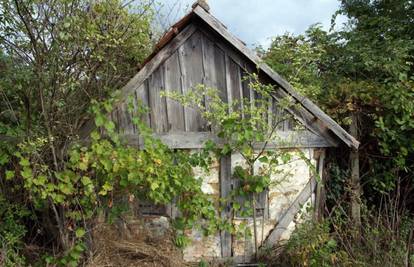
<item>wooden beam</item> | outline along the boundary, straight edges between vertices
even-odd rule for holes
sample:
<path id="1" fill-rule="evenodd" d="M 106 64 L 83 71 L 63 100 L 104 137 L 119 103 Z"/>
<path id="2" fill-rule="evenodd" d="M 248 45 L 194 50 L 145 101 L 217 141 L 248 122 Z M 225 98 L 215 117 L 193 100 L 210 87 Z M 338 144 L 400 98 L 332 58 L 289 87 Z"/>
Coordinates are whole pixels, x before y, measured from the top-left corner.
<path id="1" fill-rule="evenodd" d="M 351 216 L 353 223 L 355 229 L 354 236 L 356 240 L 360 240 L 361 216 L 361 189 L 359 167 L 359 152 L 353 148 L 350 153 L 350 161 L 351 177 L 350 181 L 351 189 Z M 350 131 L 353 135 L 358 136 L 358 115 L 355 111 L 352 115 L 352 121 L 350 125 Z"/>
<path id="2" fill-rule="evenodd" d="M 276 131 L 279 140 L 272 141 L 266 144 L 266 149 L 285 148 L 313 148 L 329 147 L 333 146 L 324 139 L 324 138 L 309 131 Z M 169 132 L 171 133 L 154 134 L 154 137 L 158 138 L 169 147 L 175 149 L 196 149 L 203 148 L 205 144 L 209 139 L 219 144 L 223 142 L 211 132 Z M 134 146 L 142 147 L 144 141 L 137 135 L 122 135 L 121 138 L 126 144 Z M 258 150 L 263 149 L 264 143 L 258 143 L 253 146 Z"/>
<path id="3" fill-rule="evenodd" d="M 325 151 L 323 148 L 319 153 L 319 155 L 317 159 L 318 165 L 317 169 L 319 177 L 319 179 L 317 182 L 315 195 L 316 195 L 315 199 L 314 210 L 314 220 L 317 222 L 321 222 L 323 218 L 323 214 L 325 205 L 325 178 L 323 174 L 324 173 L 324 169 Z"/>
<path id="4" fill-rule="evenodd" d="M 357 149 L 359 145 L 359 143 L 352 135 L 348 134 L 345 130 L 326 114 L 317 106 L 307 98 L 298 94 L 288 82 L 275 72 L 266 64 L 253 52 L 244 45 L 239 39 L 234 36 L 215 18 L 200 7 L 196 7 L 193 12 L 197 15 L 226 40 L 230 43 L 245 56 L 260 68 L 260 70 L 267 74 L 271 78 L 284 90 L 295 99 L 305 108 L 322 122 L 346 144 L 350 147 Z"/>
<path id="5" fill-rule="evenodd" d="M 220 183 L 220 198 L 224 199 L 228 199 L 232 189 L 231 168 L 232 168 L 231 163 L 231 155 L 221 157 L 220 162 L 220 171 L 219 175 Z M 222 230 L 220 233 L 221 249 L 221 254 L 223 258 L 227 258 L 232 256 L 232 235 L 227 231 Z M 227 203 L 222 203 L 222 210 L 220 215 L 223 221 L 231 222 L 233 215 L 231 204 L 229 200 L 225 202 Z"/>
<path id="6" fill-rule="evenodd" d="M 270 233 L 264 242 L 263 246 L 268 246 L 270 247 L 276 244 L 280 239 L 282 235 L 286 230 L 289 225 L 293 220 L 296 215 L 304 204 L 308 201 L 312 194 L 315 189 L 316 181 L 313 176 L 309 181 L 305 187 L 298 196 L 288 209 L 283 214 L 275 227 Z"/>

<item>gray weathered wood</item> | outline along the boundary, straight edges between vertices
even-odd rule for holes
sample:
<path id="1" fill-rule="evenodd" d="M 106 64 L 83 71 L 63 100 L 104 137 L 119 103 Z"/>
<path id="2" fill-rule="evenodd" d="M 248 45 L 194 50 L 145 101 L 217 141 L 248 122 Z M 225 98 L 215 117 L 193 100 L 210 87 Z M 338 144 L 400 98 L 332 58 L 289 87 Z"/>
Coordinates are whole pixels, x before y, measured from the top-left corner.
<path id="1" fill-rule="evenodd" d="M 300 209 L 306 202 L 311 196 L 315 188 L 316 184 L 315 178 L 313 176 L 307 184 L 287 210 L 283 213 L 275 227 L 270 233 L 266 239 L 264 243 L 265 246 L 272 246 L 276 244 L 280 239 L 282 235 L 286 230 L 288 226 L 293 220 L 298 213 Z"/>
<path id="2" fill-rule="evenodd" d="M 223 156 L 220 160 L 220 172 L 219 176 L 220 182 L 220 197 L 224 199 L 228 198 L 230 193 L 232 189 L 231 180 L 231 155 L 227 156 Z M 230 233 L 226 231 L 221 231 L 220 235 L 221 239 L 221 251 L 222 257 L 232 257 L 232 237 Z M 221 215 L 221 218 L 230 222 L 232 219 L 232 213 L 231 204 L 228 200 L 227 202 L 223 204 Z"/>
<path id="3" fill-rule="evenodd" d="M 328 132 L 329 130 L 325 125 L 307 110 L 303 106 L 299 105 L 293 98 L 292 105 L 291 107 L 285 107 L 285 110 L 294 115 L 295 119 L 302 123 L 305 126 L 316 134 L 320 134 L 325 137 L 327 141 L 331 143 L 332 146 L 337 146 L 338 142 L 334 139 L 330 133 Z M 287 98 L 292 98 L 289 94 L 282 90 L 275 90 L 272 94 L 276 101 Z M 283 127 L 286 131 L 286 125 L 283 125 Z M 281 111 L 284 112 L 286 111 Z"/>
<path id="4" fill-rule="evenodd" d="M 138 105 L 142 105 L 146 108 L 149 109 L 149 94 L 148 81 L 144 81 L 140 86 L 135 92 L 135 101 L 138 108 Z M 141 115 L 141 120 L 146 123 L 148 127 L 151 127 L 151 121 L 149 111 Z"/>
<path id="5" fill-rule="evenodd" d="M 179 59 L 178 52 L 175 52 L 165 63 L 165 88 L 167 92 L 174 92 L 182 94 L 181 81 L 181 76 Z M 167 105 L 167 111 L 169 127 L 168 127 L 170 131 L 185 131 L 184 112 L 184 108 L 182 104 L 168 97 L 167 97 L 166 101 Z"/>
<path id="6" fill-rule="evenodd" d="M 324 173 L 324 169 L 325 151 L 323 148 L 319 153 L 317 161 L 318 163 L 317 172 L 318 170 L 319 179 L 317 182 L 316 190 L 315 194 L 314 217 L 315 221 L 319 222 L 322 220 L 323 216 L 324 209 L 325 195 L 325 178 L 323 174 Z"/>
<path id="7" fill-rule="evenodd" d="M 244 56 L 238 51 L 227 44 L 220 36 L 215 34 L 211 31 L 207 30 L 206 28 L 201 25 L 198 26 L 198 31 L 202 32 L 204 36 L 213 42 L 214 42 L 215 46 L 227 54 L 234 62 L 240 66 L 245 67 L 246 63 L 248 63 L 252 65 L 250 60 L 246 60 Z M 257 68 L 254 68 L 256 67 L 255 65 L 252 69 L 252 73 L 257 72 Z"/>
<path id="8" fill-rule="evenodd" d="M 190 24 L 183 30 L 170 42 L 160 51 L 148 62 L 144 66 L 121 90 L 121 96 L 119 101 L 114 105 L 116 106 L 123 102 L 130 95 L 152 74 L 155 70 L 177 50 L 196 30 L 196 26 Z M 82 138 L 86 138 L 91 131 L 95 128 L 94 120 L 92 119 L 85 123 L 79 131 L 79 136 Z"/>
<path id="9" fill-rule="evenodd" d="M 225 55 L 224 51 L 220 49 L 221 48 L 215 46 L 214 53 L 214 58 L 216 78 L 217 87 L 215 87 L 219 90 L 220 96 L 222 101 L 227 103 L 228 101 L 227 89 L 226 80 L 226 70 L 225 59 Z"/>
<path id="10" fill-rule="evenodd" d="M 359 152 L 354 148 L 351 152 L 349 157 L 350 161 L 351 177 L 350 181 L 351 189 L 351 216 L 355 229 L 356 233 L 355 234 L 355 238 L 360 239 L 360 235 L 359 235 L 361 224 L 361 189 L 359 169 Z M 358 136 L 358 115 L 355 111 L 352 115 L 352 121 L 350 125 L 350 131 L 354 136 Z"/>
<path id="11" fill-rule="evenodd" d="M 126 102 L 119 106 L 119 115 L 118 113 L 120 123 L 119 126 L 120 131 L 119 132 L 126 134 L 134 134 L 134 126 L 132 122 L 132 115 L 128 110 L 128 103 Z"/>
<path id="12" fill-rule="evenodd" d="M 164 72 L 165 68 L 162 64 L 148 79 L 149 97 L 150 116 L 152 124 L 152 129 L 157 133 L 168 132 L 168 118 L 166 105 L 166 101 L 165 97 L 161 97 L 161 92 L 164 91 Z"/>
<path id="13" fill-rule="evenodd" d="M 232 106 L 233 100 L 232 92 L 231 75 L 230 62 L 228 62 L 232 59 L 228 57 L 227 53 L 225 53 L 225 75 L 226 88 L 227 102 L 227 103 L 231 104 L 229 106 L 229 112 L 233 111 L 232 110 Z"/>
<path id="14" fill-rule="evenodd" d="M 203 71 L 202 55 L 201 40 L 201 35 L 199 32 L 195 32 L 179 49 L 179 59 L 181 71 L 182 83 L 182 89 L 184 94 L 192 90 L 192 88 L 202 83 L 204 74 Z M 195 109 L 191 107 L 185 107 L 184 111 L 186 131 L 202 131 L 205 127 L 205 121 L 201 119 L 201 114 Z"/>
<path id="15" fill-rule="evenodd" d="M 300 103 L 310 112 L 316 117 L 338 136 L 344 143 L 351 147 L 358 148 L 359 142 L 354 137 L 349 134 L 318 107 L 308 99 L 298 94 L 288 82 L 275 72 L 267 65 L 254 53 L 250 50 L 238 39 L 234 36 L 215 18 L 200 7 L 197 7 L 192 11 L 196 14 L 213 29 L 243 54 L 253 62 L 260 67 L 260 69 L 270 77 L 290 95 Z"/>
<path id="16" fill-rule="evenodd" d="M 215 56 L 215 44 L 203 35 L 202 36 L 202 42 L 203 64 L 203 73 L 204 71 L 203 83 L 206 87 L 211 88 L 217 89 L 218 87 L 216 74 L 215 59 L 214 54 Z M 209 105 L 210 99 L 206 96 L 205 101 L 206 109 L 209 109 Z"/>
<path id="17" fill-rule="evenodd" d="M 230 59 L 226 61 L 228 73 L 227 78 L 230 80 L 226 83 L 231 87 L 227 90 L 231 90 L 231 96 L 232 102 L 236 104 L 234 104 L 234 108 L 237 110 L 241 110 L 241 101 L 242 89 L 240 67 L 239 65 L 229 58 Z"/>
<path id="18" fill-rule="evenodd" d="M 296 132 L 292 131 L 276 131 L 276 135 L 280 138 L 266 144 L 266 149 L 285 148 L 310 148 L 329 147 L 331 146 L 323 137 L 316 135 L 311 132 L 307 131 Z M 205 144 L 208 140 L 212 140 L 220 145 L 220 139 L 210 132 L 171 132 L 167 133 L 162 133 L 154 134 L 155 137 L 160 139 L 165 144 L 171 148 L 178 149 L 196 149 L 203 148 Z M 142 143 L 137 135 L 123 135 L 122 138 L 127 144 L 137 146 Z M 260 150 L 263 148 L 264 143 L 254 144 L 254 148 Z"/>
<path id="19" fill-rule="evenodd" d="M 317 120 L 318 119 L 302 106 L 294 106 L 286 109 L 308 128 L 316 133 L 320 133 L 331 142 L 332 146 L 337 146 L 337 142 L 333 139 L 331 135 L 326 131 L 327 127 L 325 125 L 321 125 L 321 122 Z M 248 62 L 241 56 L 241 52 L 233 49 L 227 44 L 219 39 L 220 38 L 203 28 L 199 28 L 199 31 L 203 32 L 210 40 L 214 40 L 215 44 L 222 49 L 225 53 L 228 61 L 231 59 L 246 70 L 248 68 L 249 73 L 258 72 L 260 69 L 260 65 L 250 66 L 258 63 L 255 62 L 251 63 L 253 61 Z M 276 103 L 279 99 L 291 96 L 287 92 L 279 90 L 279 86 L 276 86 L 277 92 L 274 93 Z M 291 125 L 293 121 L 289 120 L 284 120 L 280 125 L 279 129 L 287 131 L 292 129 Z M 284 111 L 280 110 L 280 116 L 286 115 Z M 254 97 L 251 98 L 252 103 L 254 103 Z M 252 90 L 252 95 L 257 95 Z M 298 100 L 293 99 L 294 103 Z M 264 83 L 269 83 L 264 81 L 260 81 Z"/>

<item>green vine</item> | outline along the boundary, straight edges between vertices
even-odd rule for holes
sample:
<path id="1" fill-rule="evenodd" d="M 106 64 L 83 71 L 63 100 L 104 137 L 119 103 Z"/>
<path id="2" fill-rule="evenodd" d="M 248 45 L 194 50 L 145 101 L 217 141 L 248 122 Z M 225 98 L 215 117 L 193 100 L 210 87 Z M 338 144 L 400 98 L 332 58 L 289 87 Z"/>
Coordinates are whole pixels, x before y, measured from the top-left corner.
<path id="1" fill-rule="evenodd" d="M 282 123 L 293 118 L 290 114 L 280 115 L 274 114 L 272 110 L 274 103 L 272 94 L 275 90 L 274 86 L 264 84 L 259 81 L 259 77 L 255 74 L 250 74 L 246 78 L 249 87 L 258 97 L 253 100 L 246 98 L 228 103 L 224 102 L 220 97 L 217 89 L 207 87 L 203 85 L 198 85 L 184 95 L 174 92 L 163 93 L 164 95 L 173 99 L 186 106 L 190 106 L 199 110 L 203 118 L 209 123 L 212 130 L 220 138 L 219 142 L 208 141 L 204 148 L 212 152 L 219 158 L 233 154 L 239 154 L 243 159 L 244 163 L 234 167 L 233 178 L 238 179 L 240 185 L 232 190 L 227 198 L 221 199 L 221 203 L 230 203 L 234 215 L 238 214 L 244 217 L 253 217 L 254 235 L 255 244 L 257 244 L 256 214 L 257 196 L 272 186 L 276 186 L 286 180 L 290 173 L 282 167 L 292 161 L 293 155 L 297 154 L 300 159 L 304 159 L 307 164 L 311 164 L 302 151 L 294 149 L 269 149 L 270 143 L 287 144 L 286 137 L 279 136 L 277 129 Z M 247 225 L 243 222 L 237 226 L 233 225 L 233 233 L 239 236 L 244 233 L 250 235 Z M 278 100 L 277 107 L 282 110 L 293 106 L 290 97 Z M 243 199 L 242 203 L 238 203 L 241 197 Z M 275 179 L 271 178 L 276 176 L 281 178 Z"/>

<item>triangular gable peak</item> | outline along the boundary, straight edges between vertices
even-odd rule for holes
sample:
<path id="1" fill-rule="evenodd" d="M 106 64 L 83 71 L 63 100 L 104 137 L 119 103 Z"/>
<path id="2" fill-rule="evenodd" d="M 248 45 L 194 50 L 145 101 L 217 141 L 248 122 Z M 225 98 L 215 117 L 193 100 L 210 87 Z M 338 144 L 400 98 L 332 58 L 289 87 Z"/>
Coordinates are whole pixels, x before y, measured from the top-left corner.
<path id="1" fill-rule="evenodd" d="M 275 90 L 274 96 L 275 100 L 288 96 L 292 98 L 296 105 L 287 111 L 294 115 L 295 119 L 305 126 L 309 130 L 295 135 L 293 143 L 300 147 L 321 147 L 336 146 L 340 140 L 350 147 L 357 149 L 359 144 L 357 140 L 350 135 L 333 120 L 308 99 L 295 92 L 291 85 L 261 61 L 259 57 L 228 31 L 226 27 L 199 5 L 195 5 L 192 11 L 174 25 L 159 41 L 154 51 L 147 59 L 140 70 L 124 87 L 121 91 L 122 95 L 121 99 L 125 99 L 131 95 L 148 105 L 151 112 L 144 118 L 151 127 L 168 145 L 179 148 L 198 148 L 205 140 L 215 138 L 210 133 L 207 125 L 196 111 L 186 108 L 175 102 L 159 96 L 162 90 L 172 91 L 178 90 L 184 93 L 192 87 L 198 84 L 204 84 L 218 89 L 223 99 L 227 101 L 234 99 L 246 98 L 255 99 L 251 92 L 241 78 L 249 72 L 259 72 L 262 81 L 276 85 L 280 90 Z M 120 101 L 111 115 L 116 120 L 120 132 L 133 138 L 134 142 L 139 142 L 130 116 L 126 110 L 126 101 Z M 288 137 L 293 130 L 292 123 L 285 123 L 280 130 Z M 273 112 L 282 112 L 275 109 Z"/>

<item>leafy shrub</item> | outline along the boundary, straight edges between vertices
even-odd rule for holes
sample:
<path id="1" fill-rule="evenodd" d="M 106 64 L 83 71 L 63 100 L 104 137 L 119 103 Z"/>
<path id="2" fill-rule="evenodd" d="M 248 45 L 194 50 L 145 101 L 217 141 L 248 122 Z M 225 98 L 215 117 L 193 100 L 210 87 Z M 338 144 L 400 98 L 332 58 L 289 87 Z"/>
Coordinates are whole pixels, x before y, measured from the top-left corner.
<path id="1" fill-rule="evenodd" d="M 0 194 L 0 266 L 19 266 L 24 265 L 25 261 L 24 257 L 20 253 L 23 246 L 23 238 L 26 233 L 26 229 L 21 220 L 26 216 L 28 216 L 28 211 L 19 205 L 13 204 L 9 202 Z"/>
<path id="2" fill-rule="evenodd" d="M 337 242 L 330 232 L 330 223 L 327 221 L 320 223 L 315 223 L 311 221 L 306 221 L 295 230 L 290 239 L 285 245 L 285 256 L 284 254 L 286 264 L 292 266 L 331 266 L 335 265 L 339 262 L 346 262 L 347 260 L 345 252 L 340 249 Z"/>
<path id="3" fill-rule="evenodd" d="M 407 217 L 401 217 L 400 222 L 397 227 L 393 227 L 389 222 L 387 217 L 380 215 L 375 215 L 365 209 L 363 217 L 363 224 L 359 235 L 355 236 L 355 229 L 346 215 L 338 213 L 331 217 L 320 223 L 316 223 L 312 221 L 306 221 L 297 227 L 288 241 L 282 245 L 282 249 L 274 250 L 271 256 L 267 256 L 267 262 L 272 266 L 381 266 L 406 266 L 407 262 L 412 261 L 414 255 L 409 255 L 408 248 L 412 245 L 410 239 L 412 233 L 413 221 Z"/>

